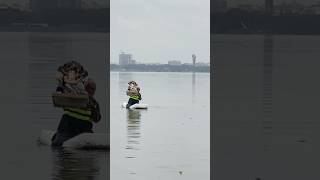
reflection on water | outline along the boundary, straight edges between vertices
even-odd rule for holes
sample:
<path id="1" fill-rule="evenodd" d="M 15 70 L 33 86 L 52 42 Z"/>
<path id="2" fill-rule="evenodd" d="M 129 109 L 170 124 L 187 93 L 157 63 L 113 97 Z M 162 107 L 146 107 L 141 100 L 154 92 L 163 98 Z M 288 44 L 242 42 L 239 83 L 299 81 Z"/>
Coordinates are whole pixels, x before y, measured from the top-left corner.
<path id="1" fill-rule="evenodd" d="M 196 89 L 196 74 L 194 71 L 192 74 L 192 104 L 196 103 L 195 102 L 195 97 L 196 91 L 195 93 Z"/>
<path id="2" fill-rule="evenodd" d="M 61 149 L 53 149 L 53 153 L 52 154 L 54 166 L 53 165 L 52 176 L 52 180 L 92 180 L 96 179 L 96 176 L 100 174 L 100 166 L 98 165 L 97 158 L 103 158 L 100 156 L 102 155 L 95 152 L 85 151 L 80 151 Z"/>
<path id="3" fill-rule="evenodd" d="M 272 142 L 272 107 L 273 105 L 272 100 L 272 96 L 273 64 L 273 36 L 271 35 L 265 35 L 263 39 L 263 81 L 262 79 L 263 84 L 262 91 L 263 91 L 262 104 L 263 117 L 262 124 L 263 128 L 264 146 L 264 150 L 269 150 L 270 146 Z"/>
<path id="4" fill-rule="evenodd" d="M 127 110 L 127 139 L 128 137 L 126 149 L 131 150 L 139 150 L 139 149 L 138 145 L 140 144 L 139 140 L 141 135 L 140 130 L 141 121 L 140 123 L 141 115 L 140 110 Z M 129 158 L 134 158 L 135 157 L 131 157 Z M 126 157 L 128 158 L 130 157 Z"/>

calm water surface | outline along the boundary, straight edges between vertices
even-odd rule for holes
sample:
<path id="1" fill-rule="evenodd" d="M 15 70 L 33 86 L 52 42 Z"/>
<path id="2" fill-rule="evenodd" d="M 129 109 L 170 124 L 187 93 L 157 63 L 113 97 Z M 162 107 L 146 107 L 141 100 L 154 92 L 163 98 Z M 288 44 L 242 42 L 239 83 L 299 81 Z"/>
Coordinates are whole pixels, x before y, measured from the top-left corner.
<path id="1" fill-rule="evenodd" d="M 317 168 L 319 164 L 320 136 L 319 109 L 320 95 L 319 72 L 320 62 L 320 36 L 272 36 L 250 35 L 212 35 L 214 62 L 216 66 L 216 75 L 214 80 L 213 123 L 213 142 L 214 150 L 213 177 L 218 180 L 228 180 L 232 179 L 243 180 L 257 179 L 266 180 L 282 180 L 286 179 L 295 180 L 320 178 L 320 174 Z"/>
<path id="2" fill-rule="evenodd" d="M 209 129 L 210 123 L 209 100 L 210 74 L 206 73 L 140 73 L 111 72 L 111 127 L 111 157 L 110 162 L 111 167 L 110 171 L 111 179 L 142 180 L 159 179 L 171 179 L 169 180 L 181 179 L 188 180 L 201 179 L 205 180 L 210 178 L 209 163 L 210 165 L 210 134 Z M 150 106 L 148 110 L 128 110 L 121 108 L 121 104 L 129 99 L 125 93 L 128 81 L 135 80 L 141 88 L 142 98 L 142 103 L 146 103 Z"/>

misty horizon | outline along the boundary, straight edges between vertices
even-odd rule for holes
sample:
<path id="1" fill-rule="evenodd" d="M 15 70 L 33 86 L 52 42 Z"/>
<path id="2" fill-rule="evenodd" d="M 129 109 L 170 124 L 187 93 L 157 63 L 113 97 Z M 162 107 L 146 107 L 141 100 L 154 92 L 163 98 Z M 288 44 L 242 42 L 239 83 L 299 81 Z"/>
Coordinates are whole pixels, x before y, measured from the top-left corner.
<path id="1" fill-rule="evenodd" d="M 159 61 L 152 61 L 152 59 L 150 60 L 142 61 L 144 60 L 140 61 L 137 59 L 135 59 L 135 57 L 133 53 L 122 51 L 127 54 L 131 54 L 132 55 L 132 59 L 136 61 L 137 64 L 166 64 L 170 61 L 180 61 L 182 65 L 183 64 L 192 64 L 192 54 L 190 54 L 190 58 L 188 59 L 179 59 L 175 58 L 169 59 L 163 59 Z M 110 60 L 110 64 L 119 64 L 119 57 L 116 59 L 112 59 Z M 201 60 L 197 58 L 197 63 L 210 63 L 210 61 L 207 61 Z M 158 58 L 153 58 L 156 59 L 160 59 Z M 119 55 L 121 52 L 118 53 L 118 54 Z"/>
<path id="2" fill-rule="evenodd" d="M 136 64 L 168 64 L 169 61 L 180 61 L 182 65 L 183 64 L 192 64 L 192 58 L 190 54 L 190 59 L 165 59 L 158 61 L 146 60 L 148 61 L 140 61 L 134 58 L 134 57 L 133 55 L 133 60 L 137 61 L 136 62 Z M 119 64 L 119 58 L 115 60 L 110 60 L 110 64 Z M 210 61 L 202 61 L 199 59 L 197 59 L 196 63 L 210 63 Z M 132 53 L 127 53 L 129 54 L 130 54 Z M 124 52 L 126 53 L 128 52 Z"/>

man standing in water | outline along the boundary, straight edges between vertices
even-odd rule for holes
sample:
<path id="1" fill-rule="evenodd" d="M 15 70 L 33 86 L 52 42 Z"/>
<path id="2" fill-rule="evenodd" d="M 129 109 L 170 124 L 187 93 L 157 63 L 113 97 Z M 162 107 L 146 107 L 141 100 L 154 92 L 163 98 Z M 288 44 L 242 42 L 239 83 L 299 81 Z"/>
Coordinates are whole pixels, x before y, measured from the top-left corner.
<path id="1" fill-rule="evenodd" d="M 76 108 L 64 107 L 64 113 L 60 121 L 59 125 L 55 134 L 52 138 L 52 146 L 62 146 L 65 141 L 82 133 L 93 133 L 92 128 L 92 122 L 96 123 L 100 121 L 101 117 L 99 105 L 97 101 L 93 97 L 95 93 L 96 89 L 96 84 L 92 79 L 88 79 L 85 83 L 84 87 L 89 96 L 89 106 L 85 109 Z"/>
<path id="2" fill-rule="evenodd" d="M 136 104 L 140 103 L 139 102 L 142 98 L 141 99 L 140 88 L 139 89 L 138 85 L 135 81 L 131 81 L 127 84 L 129 85 L 127 90 L 126 93 L 129 97 L 130 97 L 126 106 L 126 108 L 128 108 L 133 105 Z"/>

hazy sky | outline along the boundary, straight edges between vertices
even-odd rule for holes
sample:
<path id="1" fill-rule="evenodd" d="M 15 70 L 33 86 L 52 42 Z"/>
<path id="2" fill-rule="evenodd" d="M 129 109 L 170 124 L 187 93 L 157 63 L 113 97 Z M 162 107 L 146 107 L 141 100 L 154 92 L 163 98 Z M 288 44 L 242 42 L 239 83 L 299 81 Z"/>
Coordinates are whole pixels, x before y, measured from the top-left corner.
<path id="1" fill-rule="evenodd" d="M 191 62 L 191 55 L 195 52 L 198 61 L 209 62 L 210 38 L 210 4 L 209 0 L 110 0 L 111 26 L 111 30 L 110 34 L 111 42 L 111 62 L 118 62 L 118 54 L 122 51 L 131 53 L 138 62 L 147 63 L 159 62 L 160 63 L 167 63 L 168 60 L 180 60 L 183 62 Z"/>

